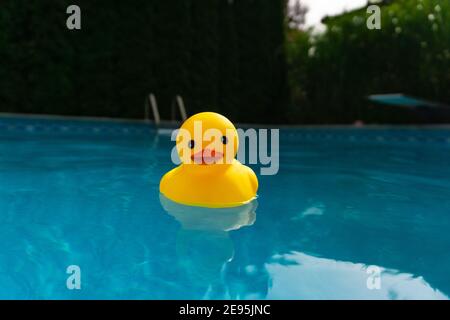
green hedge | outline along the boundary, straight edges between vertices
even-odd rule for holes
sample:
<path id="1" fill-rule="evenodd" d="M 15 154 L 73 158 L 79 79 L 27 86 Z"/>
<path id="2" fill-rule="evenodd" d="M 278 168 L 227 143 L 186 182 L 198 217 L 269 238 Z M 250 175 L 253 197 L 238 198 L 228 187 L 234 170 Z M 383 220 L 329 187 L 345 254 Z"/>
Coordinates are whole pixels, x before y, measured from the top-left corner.
<path id="1" fill-rule="evenodd" d="M 440 102 L 450 104 L 450 2 L 446 0 L 396 0 L 391 4 L 383 6 L 381 13 L 382 21 L 381 30 L 370 30 L 366 27 L 367 11 L 365 9 L 327 20 L 327 31 L 316 36 L 308 32 L 290 30 L 287 49 L 293 100 L 293 121 L 297 123 L 350 123 L 358 119 L 368 122 L 398 123 L 417 122 L 450 122 L 450 113 L 440 115 L 436 113 L 433 119 L 426 111 L 418 112 L 405 109 L 370 105 L 366 98 L 369 94 L 399 92 Z"/>
<path id="2" fill-rule="evenodd" d="M 66 8 L 74 1 L 58 0 L 4 0 L 0 5 L 0 112 L 13 112 L 142 118 L 144 99 L 149 92 L 156 93 L 164 119 L 170 117 L 170 105 L 175 94 L 181 94 L 185 99 L 189 113 L 207 110 L 215 110 L 226 114 L 236 121 L 251 122 L 268 122 L 285 121 L 288 96 L 284 41 L 284 0 L 152 0 L 115 1 L 107 0 L 81 0 L 74 2 L 82 8 L 82 30 L 72 32 L 66 28 Z M 274 106 L 278 111 L 274 118 L 273 112 Z"/>

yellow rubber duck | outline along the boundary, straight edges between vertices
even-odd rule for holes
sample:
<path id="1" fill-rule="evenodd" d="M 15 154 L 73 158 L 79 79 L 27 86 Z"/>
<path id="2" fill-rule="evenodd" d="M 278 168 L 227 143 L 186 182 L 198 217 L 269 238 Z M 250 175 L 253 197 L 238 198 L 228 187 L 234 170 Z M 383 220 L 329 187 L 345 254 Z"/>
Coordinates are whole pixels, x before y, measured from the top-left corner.
<path id="1" fill-rule="evenodd" d="M 179 130 L 176 139 L 177 151 L 182 163 L 176 168 L 165 174 L 160 181 L 160 192 L 166 197 L 172 201 L 186 205 L 214 208 L 234 207 L 246 204 L 255 199 L 258 187 L 258 181 L 254 171 L 235 159 L 238 148 L 238 136 L 235 126 L 225 117 L 215 112 L 203 112 L 194 115 L 185 121 Z"/>

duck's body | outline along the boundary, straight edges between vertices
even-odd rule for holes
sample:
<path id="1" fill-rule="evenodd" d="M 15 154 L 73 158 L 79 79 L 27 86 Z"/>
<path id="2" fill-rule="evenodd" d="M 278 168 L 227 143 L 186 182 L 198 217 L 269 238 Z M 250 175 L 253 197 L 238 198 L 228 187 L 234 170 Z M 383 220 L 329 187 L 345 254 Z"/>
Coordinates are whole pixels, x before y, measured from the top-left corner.
<path id="1" fill-rule="evenodd" d="M 161 180 L 160 185 L 160 192 L 169 199 L 182 204 L 214 208 L 239 206 L 247 203 L 255 199 L 258 187 L 258 181 L 253 170 L 236 160 L 230 164 L 212 165 L 193 165 L 183 164 L 165 174 Z"/>
<path id="2" fill-rule="evenodd" d="M 235 159 L 238 148 L 238 134 L 233 124 L 226 118 L 219 114 L 211 112 L 204 112 L 195 115 L 186 120 L 180 129 L 176 137 L 178 154 L 181 160 L 182 164 L 164 175 L 160 183 L 160 192 L 170 200 L 186 205 L 215 208 L 234 207 L 248 203 L 255 198 L 258 187 L 258 182 L 255 174 L 250 168 L 243 165 Z"/>

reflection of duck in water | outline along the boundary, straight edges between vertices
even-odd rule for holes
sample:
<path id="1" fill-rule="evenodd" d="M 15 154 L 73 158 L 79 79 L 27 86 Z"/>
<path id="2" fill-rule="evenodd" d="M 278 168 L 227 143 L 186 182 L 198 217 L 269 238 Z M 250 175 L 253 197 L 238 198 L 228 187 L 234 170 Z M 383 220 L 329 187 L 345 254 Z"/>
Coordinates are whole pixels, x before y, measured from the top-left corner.
<path id="1" fill-rule="evenodd" d="M 256 200 L 239 207 L 215 209 L 180 205 L 160 195 L 160 201 L 165 211 L 172 216 L 182 225 L 177 237 L 177 252 L 179 263 L 189 280 L 189 286 L 203 297 L 207 294 L 209 298 L 223 298 L 222 272 L 227 263 L 232 260 L 234 253 L 234 247 L 228 232 L 252 225 L 255 221 L 257 204 Z"/>

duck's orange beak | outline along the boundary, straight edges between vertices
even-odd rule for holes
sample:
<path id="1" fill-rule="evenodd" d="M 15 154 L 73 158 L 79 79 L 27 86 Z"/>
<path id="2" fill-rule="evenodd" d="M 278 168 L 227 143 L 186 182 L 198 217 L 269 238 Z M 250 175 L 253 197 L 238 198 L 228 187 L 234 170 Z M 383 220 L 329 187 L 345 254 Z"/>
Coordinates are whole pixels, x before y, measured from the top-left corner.
<path id="1" fill-rule="evenodd" d="M 205 165 L 217 163 L 219 160 L 223 158 L 224 154 L 215 150 L 205 149 L 191 155 L 191 160 L 196 164 L 200 164 Z"/>

